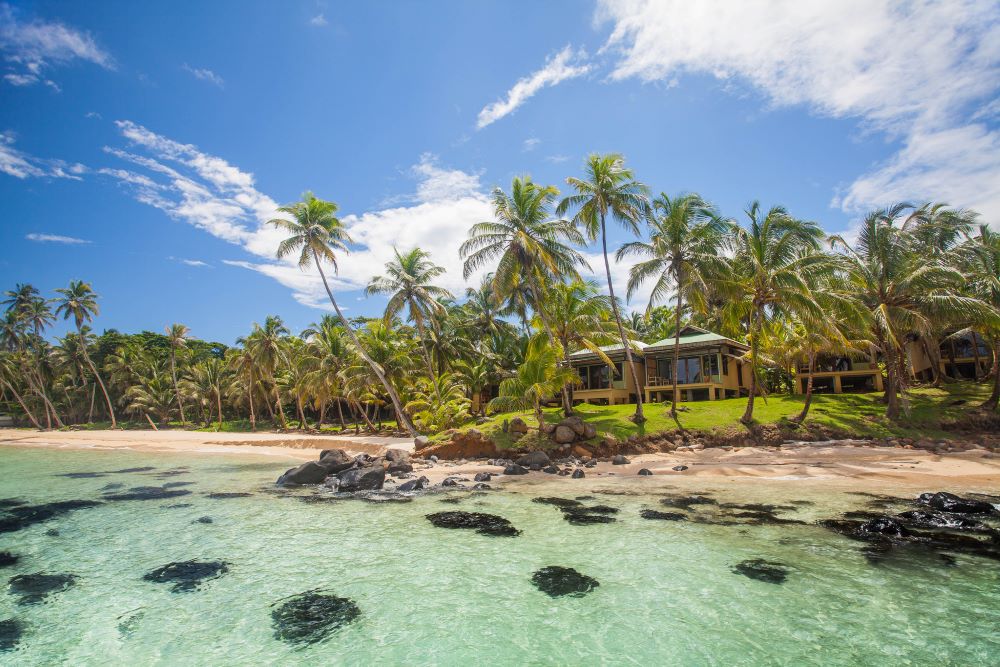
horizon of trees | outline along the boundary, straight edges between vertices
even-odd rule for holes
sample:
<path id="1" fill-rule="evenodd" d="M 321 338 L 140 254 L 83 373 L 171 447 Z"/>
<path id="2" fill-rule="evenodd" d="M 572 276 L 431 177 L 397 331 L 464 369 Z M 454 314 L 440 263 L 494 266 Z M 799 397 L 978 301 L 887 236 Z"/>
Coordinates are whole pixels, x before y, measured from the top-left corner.
<path id="1" fill-rule="evenodd" d="M 796 421 L 807 419 L 817 358 L 830 354 L 866 357 L 884 368 L 886 415 L 897 420 L 906 409 L 906 391 L 911 383 L 906 345 L 920 344 L 932 361 L 933 383 L 948 381 L 938 370 L 939 344 L 946 336 L 976 333 L 987 342 L 992 353 L 990 376 L 994 390 L 985 405 L 996 410 L 1000 393 L 1000 238 L 971 211 L 939 205 L 898 203 L 865 215 L 854 241 L 827 235 L 817 223 L 799 219 L 782 207 L 751 203 L 740 218 L 729 218 L 697 193 L 652 194 L 616 154 L 589 156 L 581 178 L 567 178 L 569 195 L 521 176 L 493 192 L 494 219 L 474 222 L 461 251 L 466 279 L 484 269 L 491 272 L 461 299 L 433 283 L 445 270 L 420 248 L 401 249 L 364 291 L 389 297 L 383 318 L 345 318 L 326 277 L 352 242 L 333 204 L 306 192 L 301 201 L 281 207 L 270 223 L 289 234 L 276 250 L 277 257 L 295 256 L 302 267 L 317 267 L 335 312 L 294 335 L 277 316 L 269 316 L 231 346 L 194 339 L 184 324 L 167 325 L 164 334 L 93 333 L 91 325 L 99 315 L 98 296 L 87 282 L 75 281 L 48 300 L 31 284 L 20 284 L 4 294 L 0 334 L 0 405 L 42 429 L 125 417 L 161 426 L 173 422 L 224 425 L 225 420 L 246 420 L 251 430 L 263 422 L 283 428 L 331 425 L 374 430 L 387 418 L 413 435 L 453 427 L 471 418 L 471 406 L 520 406 L 537 411 L 540 405 L 555 399 L 571 415 L 574 377 L 569 370 L 569 353 L 579 349 L 594 350 L 614 369 L 599 346 L 620 343 L 631 356 L 630 338 L 652 342 L 673 336 L 675 368 L 680 328 L 691 322 L 748 344 L 750 392 L 742 422 L 752 424 L 755 397 L 783 388 L 799 363 L 807 365 L 806 402 Z M 610 253 L 619 261 L 633 259 L 626 292 L 629 297 L 646 284 L 653 287 L 645 313 L 625 313 L 611 280 Z M 580 276 L 588 268 L 581 249 L 599 242 L 606 286 Z M 44 335 L 57 316 L 72 321 L 76 329 L 50 342 Z M 635 238 L 611 249 L 607 243 L 607 225 L 618 225 Z M 640 398 L 633 419 L 639 424 L 646 418 Z"/>

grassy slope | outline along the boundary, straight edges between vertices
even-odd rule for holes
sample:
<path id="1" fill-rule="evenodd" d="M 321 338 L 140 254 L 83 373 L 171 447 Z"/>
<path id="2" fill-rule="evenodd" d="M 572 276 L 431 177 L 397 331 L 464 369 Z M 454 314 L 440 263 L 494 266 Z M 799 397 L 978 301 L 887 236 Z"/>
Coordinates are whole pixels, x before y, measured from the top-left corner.
<path id="1" fill-rule="evenodd" d="M 949 384 L 941 389 L 919 388 L 909 393 L 910 410 L 908 415 L 897 424 L 884 419 L 885 406 L 880 401 L 881 393 L 859 394 L 822 394 L 814 396 L 807 424 L 820 425 L 861 437 L 941 437 L 947 435 L 939 427 L 940 422 L 959 420 L 964 412 L 974 408 L 988 396 L 989 387 L 968 382 Z M 646 404 L 645 411 L 647 422 L 642 426 L 637 426 L 628 419 L 634 412 L 634 405 L 602 406 L 583 404 L 576 408 L 581 417 L 597 426 L 599 434 L 612 434 L 622 440 L 633 434 L 641 435 L 676 429 L 677 425 L 669 416 L 667 404 Z M 682 403 L 687 410 L 679 414 L 679 424 L 689 431 L 722 431 L 740 428 L 739 419 L 745 410 L 747 398 Z M 772 424 L 799 413 L 805 397 L 781 395 L 755 400 L 755 420 L 762 424 Z M 504 421 L 519 415 L 533 427 L 536 423 L 531 413 L 505 413 L 490 417 L 487 423 L 479 425 L 468 424 L 461 429 L 476 428 L 489 435 L 503 448 L 511 442 L 500 428 Z M 559 408 L 550 408 L 545 411 L 546 420 L 558 421 L 562 416 Z M 960 405 L 951 405 L 958 400 L 967 401 Z M 440 433 L 435 439 L 447 437 Z"/>

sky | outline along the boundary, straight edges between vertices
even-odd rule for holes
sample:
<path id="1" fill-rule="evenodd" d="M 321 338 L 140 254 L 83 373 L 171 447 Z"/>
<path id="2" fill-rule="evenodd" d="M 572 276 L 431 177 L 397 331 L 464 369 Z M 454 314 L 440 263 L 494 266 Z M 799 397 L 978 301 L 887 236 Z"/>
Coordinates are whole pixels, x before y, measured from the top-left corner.
<path id="1" fill-rule="evenodd" d="M 464 281 L 458 249 L 472 224 L 493 218 L 488 194 L 520 175 L 565 189 L 565 177 L 580 175 L 588 153 L 618 152 L 653 193 L 698 192 L 738 221 L 750 201 L 785 205 L 795 217 L 818 221 L 828 232 L 848 234 L 866 211 L 898 201 L 939 201 L 980 212 L 984 223 L 1000 226 L 1000 5 L 993 0 L 803 2 L 796 0 L 699 1 L 673 0 L 525 1 L 224 2 L 0 2 L 0 290 L 28 281 L 48 295 L 74 278 L 89 281 L 101 298 L 95 330 L 156 331 L 180 321 L 197 337 L 229 344 L 272 313 L 298 332 L 330 310 L 317 275 L 273 255 L 282 235 L 266 222 L 308 190 L 335 203 L 354 241 L 332 285 L 347 316 L 380 315 L 386 299 L 364 296 L 363 289 L 398 249 L 422 248 L 448 270 L 439 283 L 460 297 L 479 276 Z M 628 265 L 614 265 L 615 288 L 623 295 Z M 603 268 L 598 250 L 584 250 L 594 270 Z M 613 248 L 630 237 L 617 227 L 609 236 Z M 643 310 L 648 293 L 638 292 L 628 305 Z"/>

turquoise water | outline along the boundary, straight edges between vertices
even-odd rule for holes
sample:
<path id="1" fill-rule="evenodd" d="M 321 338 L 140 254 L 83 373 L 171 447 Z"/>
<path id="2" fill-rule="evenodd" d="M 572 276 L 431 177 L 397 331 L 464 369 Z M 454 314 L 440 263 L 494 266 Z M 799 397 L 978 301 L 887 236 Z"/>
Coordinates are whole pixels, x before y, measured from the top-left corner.
<path id="1" fill-rule="evenodd" d="M 27 572 L 76 574 L 75 585 L 35 605 L 19 605 L 13 594 L 0 592 L 0 620 L 17 617 L 26 629 L 17 648 L 0 654 L 3 665 L 257 665 L 261 664 L 732 665 L 996 665 L 1000 656 L 1000 562 L 959 555 L 951 568 L 927 556 L 901 557 L 875 567 L 864 559 L 860 545 L 814 525 L 724 526 L 640 519 L 641 508 L 663 509 L 655 495 L 596 495 L 598 502 L 620 508 L 617 523 L 572 527 L 556 508 L 529 502 L 536 495 L 572 496 L 602 490 L 602 483 L 524 486 L 444 504 L 437 495 L 402 504 L 376 504 L 353 500 L 311 504 L 273 490 L 272 481 L 288 464 L 257 458 L 0 448 L 0 498 L 18 497 L 32 503 L 74 499 L 100 499 L 104 485 L 143 486 L 190 481 L 191 495 L 165 500 L 121 501 L 78 510 L 0 537 L 0 548 L 22 556 L 17 565 L 0 569 L 0 581 Z M 276 640 L 271 622 L 272 603 L 317 587 L 354 601 L 362 614 L 317 644 L 298 646 Z M 143 580 L 143 575 L 162 564 L 193 559 L 228 561 L 228 572 L 190 592 L 174 593 L 168 585 Z M 487 537 L 470 531 L 435 528 L 423 516 L 446 510 L 488 512 L 504 516 L 523 532 L 517 537 Z M 532 573 L 549 565 L 569 566 L 600 581 L 597 589 L 582 597 L 549 598 L 531 584 Z M 736 563 L 753 557 L 785 563 L 790 573 L 782 585 L 760 582 L 730 571 Z M 796 496 L 816 502 L 784 516 L 810 520 L 829 516 L 864 502 L 859 496 Z M 145 467 L 157 470 L 79 479 L 54 476 L 60 473 Z M 253 492 L 251 497 L 210 499 L 208 492 Z M 761 487 L 749 501 L 780 500 Z M 729 490 L 707 488 L 721 500 L 737 500 Z M 669 489 L 606 484 L 609 489 Z M 183 465 L 182 475 L 156 477 Z M 192 523 L 207 515 L 213 523 Z"/>

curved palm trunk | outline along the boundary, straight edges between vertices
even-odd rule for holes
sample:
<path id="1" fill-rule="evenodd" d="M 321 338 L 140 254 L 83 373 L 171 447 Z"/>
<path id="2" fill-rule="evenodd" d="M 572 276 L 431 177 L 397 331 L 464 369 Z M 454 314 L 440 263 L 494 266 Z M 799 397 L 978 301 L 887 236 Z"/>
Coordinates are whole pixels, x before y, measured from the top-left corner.
<path id="1" fill-rule="evenodd" d="M 177 378 L 175 358 L 175 348 L 171 345 L 171 350 L 170 359 L 172 380 L 176 398 L 179 409 L 182 426 L 186 422 L 183 403 L 182 401 Z"/>
<path id="2" fill-rule="evenodd" d="M 421 342 L 421 349 L 428 372 L 437 393 L 440 396 L 436 382 L 436 375 L 429 350 L 427 344 L 427 338 L 422 316 L 411 299 L 409 303 L 414 321 L 416 325 Z"/>
<path id="3" fill-rule="evenodd" d="M 675 337 L 673 353 L 673 361 L 671 370 L 672 378 L 672 388 L 670 415 L 675 421 L 677 418 L 677 406 L 676 406 L 678 390 L 679 341 L 682 305 L 682 299 L 679 279 L 678 284 L 677 307 L 675 315 Z"/>
<path id="4" fill-rule="evenodd" d="M 342 430 L 346 428 L 346 427 L 340 398 L 337 398 L 336 401 L 339 422 Z"/>
<path id="5" fill-rule="evenodd" d="M 216 396 L 217 409 L 218 413 L 218 426 L 217 430 L 221 432 L 223 425 L 223 417 L 221 399 L 221 388 L 216 388 L 215 392 Z"/>
<path id="6" fill-rule="evenodd" d="M 941 383 L 940 370 L 938 360 L 932 353 L 929 345 L 927 342 L 926 337 L 921 336 L 921 342 L 925 353 L 930 363 L 930 368 L 932 376 L 932 386 L 939 387 Z"/>
<path id="7" fill-rule="evenodd" d="M 633 379 L 636 395 L 636 407 L 633 419 L 636 424 L 641 424 L 646 421 L 643 410 L 643 398 L 629 343 L 626 337 L 614 292 L 611 276 L 607 250 L 605 217 L 602 212 L 601 219 L 602 251 L 606 270 L 607 281 L 612 308 L 622 345 L 624 349 L 626 361 Z"/>
<path id="8" fill-rule="evenodd" d="M 296 399 L 296 405 L 299 418 L 299 425 L 298 430 L 303 430 L 307 425 L 302 403 L 301 396 L 297 394 Z"/>
<path id="9" fill-rule="evenodd" d="M 797 423 L 801 423 L 805 420 L 810 408 L 811 404 L 813 388 L 813 378 L 815 370 L 815 354 L 810 352 L 808 356 L 808 376 L 805 394 L 805 400 L 801 413 L 791 420 Z"/>
<path id="10" fill-rule="evenodd" d="M 556 337 L 543 305 L 540 292 L 534 276 L 529 276 L 528 285 L 533 299 L 535 303 L 535 309 L 542 323 L 547 335 L 550 344 L 554 349 L 556 344 Z M 569 416 L 573 415 L 572 402 L 565 386 L 561 389 L 562 408 L 565 416 Z"/>
<path id="11" fill-rule="evenodd" d="M 4 380 L 3 383 L 15 398 L 17 402 L 30 420 L 38 430 L 43 430 L 36 418 L 26 405 L 23 399 L 13 386 L 12 384 Z"/>
<path id="12" fill-rule="evenodd" d="M 370 366 L 389 395 L 394 407 L 397 419 L 404 428 L 409 432 L 412 437 L 417 437 L 419 434 L 405 413 L 400 399 L 395 389 L 388 381 L 382 369 L 365 351 L 353 329 L 347 321 L 333 295 L 319 261 L 317 255 L 313 253 L 314 260 L 329 298 L 340 320 L 359 353 L 366 363 Z"/>
<path id="13" fill-rule="evenodd" d="M 988 407 L 996 410 L 1000 401 L 1000 339 L 994 343 L 993 356 L 994 356 L 993 373 L 993 387 L 991 395 L 983 405 L 984 407 Z"/>
<path id="14" fill-rule="evenodd" d="M 251 370 L 250 378 L 250 382 L 248 386 L 248 393 L 250 417 L 251 430 L 256 432 L 256 422 L 253 398 L 254 388 L 253 375 Z"/>
<path id="15" fill-rule="evenodd" d="M 886 389 L 887 401 L 886 417 L 891 420 L 896 420 L 899 416 L 899 378 L 896 360 L 896 355 L 894 349 L 885 355 L 887 375 Z"/>
<path id="16" fill-rule="evenodd" d="M 25 370 L 24 374 L 30 388 L 42 399 L 43 405 L 46 411 L 46 419 L 49 429 L 51 429 L 52 420 L 54 420 L 58 428 L 62 428 L 64 425 L 58 413 L 49 398 L 45 390 L 41 372 L 37 369 L 29 369 Z M 32 371 L 36 377 L 32 378 Z"/>
<path id="17" fill-rule="evenodd" d="M 109 395 L 101 377 L 91 359 L 82 333 L 82 327 L 78 327 L 78 331 L 80 338 L 81 346 L 81 350 L 85 359 L 102 391 L 104 397 L 111 421 L 111 428 L 117 428 L 117 421 Z"/>
<path id="18" fill-rule="evenodd" d="M 760 333 L 761 327 L 759 320 L 760 316 L 755 307 L 751 312 L 751 348 L 749 394 L 747 406 L 745 412 L 740 421 L 745 425 L 749 425 L 753 421 L 753 416 L 755 396 L 757 392 L 757 380 L 756 375 Z"/>
<path id="19" fill-rule="evenodd" d="M 970 335 L 972 344 L 972 350 L 974 362 L 973 380 L 978 381 L 986 374 L 981 372 L 980 364 L 981 362 L 976 336 L 974 332 Z"/>

